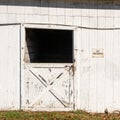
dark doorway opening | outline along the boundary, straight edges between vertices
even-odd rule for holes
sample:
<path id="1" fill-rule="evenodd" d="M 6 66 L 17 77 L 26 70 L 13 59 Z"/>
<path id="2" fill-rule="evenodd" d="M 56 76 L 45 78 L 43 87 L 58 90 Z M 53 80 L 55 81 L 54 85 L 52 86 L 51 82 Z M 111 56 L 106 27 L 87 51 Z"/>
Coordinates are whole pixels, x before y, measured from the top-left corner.
<path id="1" fill-rule="evenodd" d="M 32 63 L 73 63 L 73 31 L 71 30 L 65 30 L 41 29 L 26 28 L 26 49 L 25 56 L 29 56 L 24 58 L 27 63 L 28 61 Z"/>

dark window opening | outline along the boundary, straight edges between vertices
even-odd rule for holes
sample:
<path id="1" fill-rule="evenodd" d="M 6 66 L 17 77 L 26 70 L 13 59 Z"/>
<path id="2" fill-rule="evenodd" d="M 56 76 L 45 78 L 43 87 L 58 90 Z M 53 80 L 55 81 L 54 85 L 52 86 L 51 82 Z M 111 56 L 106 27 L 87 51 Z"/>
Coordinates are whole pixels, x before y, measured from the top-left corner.
<path id="1" fill-rule="evenodd" d="M 25 56 L 25 60 L 26 62 L 37 63 L 72 63 L 73 61 L 73 31 L 71 30 L 61 30 L 43 29 L 38 29 L 26 28 L 26 45 Z"/>

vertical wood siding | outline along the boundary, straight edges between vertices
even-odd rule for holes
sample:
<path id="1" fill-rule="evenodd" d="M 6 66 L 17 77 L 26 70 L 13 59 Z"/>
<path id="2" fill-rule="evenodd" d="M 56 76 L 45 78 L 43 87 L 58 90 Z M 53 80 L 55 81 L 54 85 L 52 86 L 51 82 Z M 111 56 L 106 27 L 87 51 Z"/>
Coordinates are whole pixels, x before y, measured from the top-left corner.
<path id="1" fill-rule="evenodd" d="M 19 109 L 20 101 L 20 93 L 19 88 L 20 90 L 20 73 L 20 68 L 19 63 L 20 65 L 20 60 L 19 55 L 20 57 L 19 46 L 19 41 L 20 37 L 19 32 L 19 26 L 0 26 L 0 60 L 0 110 L 14 110 Z"/>
<path id="2" fill-rule="evenodd" d="M 79 100 L 80 104 L 79 108 L 95 112 L 104 112 L 104 108 L 108 108 L 108 110 L 112 111 L 120 109 L 120 103 L 117 101 L 120 101 L 119 91 L 120 89 L 119 87 L 120 83 L 119 79 L 120 63 L 120 57 L 119 53 L 120 47 L 120 39 L 119 41 L 120 35 L 120 30 L 113 30 L 115 31 L 109 30 L 105 31 L 103 30 L 82 30 L 78 31 L 82 33 L 80 37 L 81 38 L 80 57 L 80 66 L 79 64 L 80 72 L 80 79 L 79 92 L 80 96 Z M 103 48 L 104 50 L 104 58 L 92 58 L 92 48 Z"/>

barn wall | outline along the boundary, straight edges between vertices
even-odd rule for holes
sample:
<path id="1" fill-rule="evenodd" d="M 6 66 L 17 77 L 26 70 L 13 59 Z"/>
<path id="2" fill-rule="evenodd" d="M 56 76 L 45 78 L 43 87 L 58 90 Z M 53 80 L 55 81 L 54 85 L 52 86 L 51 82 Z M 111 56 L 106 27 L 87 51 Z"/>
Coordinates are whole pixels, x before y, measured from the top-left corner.
<path id="1" fill-rule="evenodd" d="M 20 26 L 16 25 L 18 26 L 0 26 L 0 60 L 0 110 L 16 110 L 20 108 L 20 50 L 19 46 L 20 46 L 19 42 L 20 38 Z"/>
<path id="2" fill-rule="evenodd" d="M 78 27 L 77 30 L 77 43 L 79 43 L 78 48 L 77 72 L 77 82 L 76 89 L 77 87 L 76 109 L 81 109 L 94 112 L 104 112 L 105 108 L 109 108 L 107 109 L 111 111 L 120 110 L 120 97 L 119 93 L 120 89 L 120 83 L 119 79 L 120 77 L 119 73 L 120 69 L 120 53 L 119 55 L 120 47 L 120 8 L 120 4 L 119 0 L 61 0 L 7 0 L 5 1 L 0 1 L 0 23 L 39 23 L 54 24 L 73 25 Z M 92 48 L 100 48 L 104 50 L 104 58 L 92 58 Z M 85 27 L 87 28 L 81 28 L 79 27 Z"/>
<path id="3" fill-rule="evenodd" d="M 84 27 L 100 27 L 104 28 L 113 27 L 120 27 L 120 4 L 119 0 L 16 0 L 7 0 L 3 1 L 4 0 L 0 1 L 0 23 L 45 23 L 71 25 L 76 25 Z"/>
<path id="4" fill-rule="evenodd" d="M 78 106 L 82 109 L 87 110 L 95 112 L 104 112 L 104 111 L 106 107 L 109 111 L 120 110 L 120 97 L 119 93 L 120 87 L 120 77 L 119 73 L 120 69 L 120 53 L 119 55 L 120 47 L 120 30 L 95 30 L 79 29 L 80 48 L 79 51 L 79 66 L 80 70 L 79 83 L 78 89 L 79 87 Z M 100 48 L 104 50 L 104 57 L 102 58 L 93 58 L 92 55 L 92 49 L 94 48 Z"/>

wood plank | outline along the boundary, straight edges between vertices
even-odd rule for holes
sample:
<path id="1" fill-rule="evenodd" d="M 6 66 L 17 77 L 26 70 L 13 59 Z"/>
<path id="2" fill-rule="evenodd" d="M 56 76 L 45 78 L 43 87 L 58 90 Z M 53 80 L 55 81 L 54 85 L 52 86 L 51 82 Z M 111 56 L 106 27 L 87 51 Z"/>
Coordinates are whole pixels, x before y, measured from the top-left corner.
<path id="1" fill-rule="evenodd" d="M 98 32 L 97 47 L 97 48 L 102 49 L 103 49 L 103 56 L 105 57 L 101 58 L 96 58 L 96 79 L 97 85 L 96 83 L 97 92 L 96 96 L 97 102 L 97 107 L 96 105 L 98 112 L 104 112 L 104 101 L 105 93 L 104 95 L 105 87 L 105 83 L 104 85 L 105 81 L 105 62 L 106 54 L 107 54 L 105 50 L 106 50 L 105 47 L 106 42 L 105 39 L 106 41 L 105 37 L 106 39 L 105 31 L 103 30 L 99 30 L 96 32 Z"/>
<path id="2" fill-rule="evenodd" d="M 114 56 L 114 64 L 113 62 L 114 66 L 114 74 L 113 72 L 114 76 L 114 81 L 113 88 L 114 86 L 113 90 L 114 88 L 114 93 L 112 94 L 114 94 L 113 98 L 114 96 L 113 103 L 114 110 L 119 110 L 120 108 L 120 97 L 119 93 L 120 89 L 120 80 L 119 82 L 120 74 L 119 75 L 120 67 L 120 30 L 115 30 L 114 33 L 114 47 L 113 45 L 114 50 L 113 48 L 114 53 L 113 58 Z"/>
<path id="3" fill-rule="evenodd" d="M 105 70 L 106 73 L 105 78 L 106 76 L 105 81 L 105 108 L 109 109 L 107 110 L 112 110 L 113 106 L 113 84 L 114 86 L 113 82 L 114 84 L 113 78 L 114 80 L 113 72 L 114 74 L 113 68 L 114 70 L 114 64 L 113 60 L 114 62 L 113 58 L 114 54 L 113 50 L 114 50 L 113 48 L 114 44 L 113 40 L 114 41 L 113 31 L 108 30 L 107 32 L 106 30 L 106 58 L 105 63 L 106 61 Z"/>
<path id="4" fill-rule="evenodd" d="M 67 0 L 65 3 L 65 16 L 67 17 L 68 16 L 72 16 L 73 14 L 72 7 L 71 9 L 72 5 L 71 6 L 72 2 L 71 0 Z"/>
<path id="5" fill-rule="evenodd" d="M 49 3 L 49 16 L 54 15 L 56 15 L 56 11 L 57 13 L 56 9 L 57 11 L 56 6 L 56 0 L 50 0 Z"/>
<path id="6" fill-rule="evenodd" d="M 73 25 L 77 26 L 81 26 L 82 22 L 82 21 L 81 17 L 74 17 L 73 20 Z"/>
<path id="7" fill-rule="evenodd" d="M 0 13 L 3 13 L 1 14 L 5 13 L 4 14 L 7 13 L 7 6 L 5 5 L 0 5 Z"/>
<path id="8" fill-rule="evenodd" d="M 19 34 L 20 26 L 1 26 L 0 29 L 0 38 L 2 41 L 2 43 L 0 49 L 0 55 L 1 53 L 0 62 L 1 65 L 0 70 L 0 82 L 1 80 L 0 88 L 2 91 L 1 93 L 0 91 L 0 95 L 2 99 L 0 101 L 0 109 L 3 110 L 18 110 L 20 106 L 20 72 L 20 56 L 19 41 L 20 37 Z"/>
<path id="9" fill-rule="evenodd" d="M 6 14 L 0 14 L 0 23 L 7 23 L 8 17 L 8 15 Z"/>
<path id="10" fill-rule="evenodd" d="M 91 65 L 90 70 L 90 75 L 89 90 L 89 111 L 95 112 L 96 110 L 97 112 L 97 106 L 96 108 L 97 104 L 97 85 L 96 87 L 97 83 L 97 63 L 96 58 L 92 58 L 92 50 L 93 48 L 97 48 L 97 44 L 98 34 L 97 30 L 91 30 L 90 33 L 90 67 Z"/>
<path id="11" fill-rule="evenodd" d="M 81 64 L 80 62 L 81 71 L 80 76 L 81 76 L 80 87 L 80 103 L 81 109 L 88 110 L 89 104 L 89 84 L 90 80 L 89 82 L 90 78 L 90 60 L 89 62 L 90 58 L 89 60 L 90 55 L 89 57 L 90 53 L 89 55 L 90 51 L 90 47 L 89 30 L 85 29 L 82 29 L 81 42 L 81 47 L 83 50 L 81 51 L 83 51 L 81 55 L 81 60 L 80 58 L 81 62 L 80 60 Z"/>
<path id="12" fill-rule="evenodd" d="M 48 15 L 49 13 L 49 9 L 48 11 L 49 4 L 48 0 L 41 0 L 41 3 L 40 12 L 41 10 L 40 14 L 43 15 Z"/>

